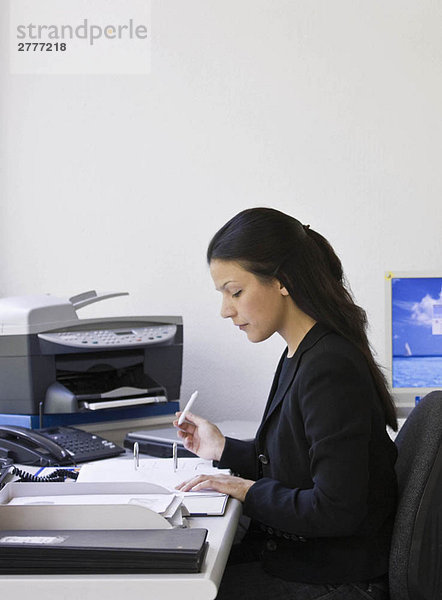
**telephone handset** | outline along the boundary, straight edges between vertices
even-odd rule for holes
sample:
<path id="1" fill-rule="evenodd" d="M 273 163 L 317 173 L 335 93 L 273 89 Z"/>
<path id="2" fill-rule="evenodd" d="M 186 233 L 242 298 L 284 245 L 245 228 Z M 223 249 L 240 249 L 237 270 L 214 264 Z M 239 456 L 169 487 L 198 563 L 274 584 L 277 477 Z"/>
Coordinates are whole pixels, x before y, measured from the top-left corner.
<path id="1" fill-rule="evenodd" d="M 116 456 L 126 451 L 112 442 L 106 440 L 97 435 L 71 427 L 56 427 L 34 430 L 14 425 L 0 425 L 0 452 L 3 448 L 4 453 L 18 463 L 26 465 L 71 465 L 81 462 Z"/>
<path id="2" fill-rule="evenodd" d="M 0 447 L 8 451 L 8 455 L 12 457 L 15 462 L 23 464 L 39 464 L 43 466 L 47 465 L 64 464 L 74 464 L 66 450 L 62 448 L 52 440 L 33 430 L 18 426 L 6 425 L 0 425 Z"/>

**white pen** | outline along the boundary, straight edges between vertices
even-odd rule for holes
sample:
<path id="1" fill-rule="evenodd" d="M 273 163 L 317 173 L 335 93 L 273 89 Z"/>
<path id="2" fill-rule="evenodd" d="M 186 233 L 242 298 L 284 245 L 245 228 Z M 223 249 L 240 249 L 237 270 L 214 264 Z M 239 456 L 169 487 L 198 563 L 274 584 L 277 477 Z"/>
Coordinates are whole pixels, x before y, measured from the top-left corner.
<path id="1" fill-rule="evenodd" d="M 198 395 L 198 391 L 195 391 L 191 396 L 182 413 L 179 418 L 178 423 L 178 425 L 182 425 L 185 419 L 187 414 L 190 410 L 194 402 Z"/>

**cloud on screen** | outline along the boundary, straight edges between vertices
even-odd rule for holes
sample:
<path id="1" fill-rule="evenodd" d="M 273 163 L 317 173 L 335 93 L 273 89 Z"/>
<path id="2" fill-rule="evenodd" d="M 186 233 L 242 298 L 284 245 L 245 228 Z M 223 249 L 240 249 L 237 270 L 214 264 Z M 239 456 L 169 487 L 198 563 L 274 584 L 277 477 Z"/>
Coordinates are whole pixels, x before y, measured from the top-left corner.
<path id="1" fill-rule="evenodd" d="M 434 298 L 429 294 L 427 294 L 418 302 L 396 301 L 394 305 L 410 314 L 406 320 L 410 324 L 428 327 L 432 327 L 433 313 L 433 306 L 436 304 L 442 303 L 442 289 L 438 298 Z"/>

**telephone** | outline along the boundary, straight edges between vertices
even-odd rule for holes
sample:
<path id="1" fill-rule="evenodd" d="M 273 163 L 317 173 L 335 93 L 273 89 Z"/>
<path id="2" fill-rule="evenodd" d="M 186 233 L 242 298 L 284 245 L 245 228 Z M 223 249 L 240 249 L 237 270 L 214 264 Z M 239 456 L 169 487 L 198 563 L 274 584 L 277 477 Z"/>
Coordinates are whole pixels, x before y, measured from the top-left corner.
<path id="1" fill-rule="evenodd" d="M 123 448 L 94 434 L 72 427 L 53 427 L 37 430 L 33 430 L 18 426 L 6 425 L 0 425 L 0 455 L 10 458 L 16 463 L 27 465 L 39 465 L 43 466 L 56 465 L 73 465 L 79 462 L 85 462 L 105 458 L 113 457 L 125 452 Z"/>

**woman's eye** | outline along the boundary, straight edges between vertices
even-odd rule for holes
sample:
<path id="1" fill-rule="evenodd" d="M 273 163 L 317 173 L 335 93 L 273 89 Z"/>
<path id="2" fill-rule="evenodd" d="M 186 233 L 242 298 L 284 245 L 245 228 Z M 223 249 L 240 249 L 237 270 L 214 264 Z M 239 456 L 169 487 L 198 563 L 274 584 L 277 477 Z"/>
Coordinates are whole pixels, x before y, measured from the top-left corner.
<path id="1" fill-rule="evenodd" d="M 232 294 L 232 297 L 236 298 L 239 297 L 242 291 L 243 290 L 241 290 L 237 291 L 238 292 Z"/>

